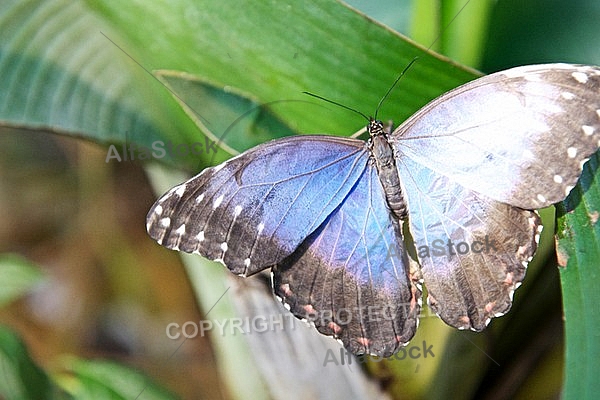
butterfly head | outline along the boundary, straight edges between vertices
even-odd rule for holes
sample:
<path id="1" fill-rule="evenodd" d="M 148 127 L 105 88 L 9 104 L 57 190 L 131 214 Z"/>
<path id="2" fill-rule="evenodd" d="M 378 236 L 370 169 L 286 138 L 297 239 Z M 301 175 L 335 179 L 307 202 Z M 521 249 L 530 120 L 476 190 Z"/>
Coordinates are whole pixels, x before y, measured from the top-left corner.
<path id="1" fill-rule="evenodd" d="M 389 121 L 386 125 L 380 120 L 371 117 L 367 126 L 367 131 L 372 139 L 373 138 L 378 136 L 382 136 L 386 137 L 392 132 L 393 126 L 393 121 Z"/>

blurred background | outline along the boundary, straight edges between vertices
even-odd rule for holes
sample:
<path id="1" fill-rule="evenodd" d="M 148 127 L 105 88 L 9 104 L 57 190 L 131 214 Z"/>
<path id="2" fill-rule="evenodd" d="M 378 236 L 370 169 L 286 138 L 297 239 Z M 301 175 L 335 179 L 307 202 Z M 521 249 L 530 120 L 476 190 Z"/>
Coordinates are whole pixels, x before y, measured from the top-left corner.
<path id="1" fill-rule="evenodd" d="M 151 386 L 155 398 L 228 399 L 237 397 L 231 386 L 236 377 L 225 377 L 212 338 L 200 336 L 183 343 L 166 338 L 165 329 L 170 322 L 202 321 L 207 310 L 199 300 L 179 255 L 158 246 L 145 232 L 145 215 L 158 196 L 156 183 L 148 177 L 148 161 L 107 161 L 108 146 L 129 141 L 148 144 L 158 137 L 191 141 L 198 129 L 165 90 L 158 99 L 156 81 L 142 68 L 187 70 L 184 62 L 158 58 L 159 48 L 167 48 L 194 61 L 190 42 L 171 40 L 195 20 L 205 23 L 194 26 L 196 36 L 212 29 L 202 16 L 203 2 L 181 1 L 176 5 L 197 4 L 194 10 L 158 2 L 118 5 L 100 1 L 54 2 L 49 1 L 7 2 L 0 6 L 0 121 L 0 293 L 0 323 L 4 326 L 0 378 L 1 394 L 17 393 L 19 366 L 25 365 L 40 391 L 30 387 L 20 398 L 74 398 L 89 381 L 116 380 L 131 373 L 130 381 Z M 381 395 L 391 398 L 559 398 L 563 382 L 564 345 L 560 285 L 551 239 L 547 234 L 545 246 L 530 267 L 523 286 L 516 292 L 513 311 L 494 321 L 484 333 L 457 332 L 425 313 L 413 344 L 431 344 L 436 357 L 364 364 L 355 371 L 370 378 Z M 474 1 L 355 1 L 347 3 L 372 19 L 461 64 L 486 73 L 524 64 L 560 61 L 600 65 L 600 5 L 595 1 L 522 0 Z M 336 2 L 320 1 L 296 14 L 308 18 L 327 9 L 331 28 L 353 30 L 354 23 L 361 20 L 373 41 L 348 43 L 314 39 L 315 43 L 290 44 L 290 58 L 311 59 L 311 49 L 334 47 L 340 66 L 323 70 L 324 78 L 352 81 L 355 71 L 342 53 L 355 54 L 377 47 L 381 63 L 397 75 L 407 63 L 395 63 L 379 37 L 399 38 Z M 278 38 L 247 31 L 248 41 L 235 42 L 234 31 L 222 30 L 221 56 L 205 57 L 197 65 L 210 62 L 238 64 L 235 68 L 207 85 L 214 88 L 229 75 L 243 74 L 244 60 L 260 59 L 260 47 Z M 314 106 L 286 124 L 293 133 L 329 132 L 331 125 L 348 136 L 362 126 L 342 111 L 333 111 L 343 119 L 304 121 L 314 110 Z M 91 20 L 105 34 L 126 47 L 126 55 L 94 31 L 101 48 L 110 47 L 111 57 L 103 58 L 102 52 L 78 52 L 46 45 L 57 43 L 94 47 L 94 43 L 50 40 L 84 31 Z M 88 80 L 91 93 L 105 82 L 118 81 L 134 73 L 144 92 L 133 94 L 124 89 L 117 93 L 100 92 L 120 106 L 104 108 L 110 101 L 94 101 L 94 96 L 84 97 L 74 75 Z M 229 156 L 222 150 L 213 158 L 158 161 L 185 173 L 192 173 Z M 342 97 L 345 83 L 331 89 L 301 80 L 294 96 L 306 89 L 353 106 L 362 106 Z M 366 96 L 364 112 L 369 112 L 392 82 L 394 75 L 374 76 L 378 88 Z M 265 25 L 298 7 L 292 3 L 273 1 Z M 392 99 L 385 112 L 398 122 L 428 100 L 425 95 L 396 117 Z M 447 74 L 459 81 L 474 77 L 472 70 L 449 65 Z M 267 88 L 288 77 L 266 74 L 253 84 Z M 116 113 L 137 123 L 129 127 L 104 122 Z M 89 102 L 80 108 L 59 108 L 66 98 Z M 156 24 L 163 14 L 184 19 L 186 23 Z M 397 90 L 401 102 L 411 91 L 410 77 Z M 25 361 L 12 358 L 10 348 L 30 354 Z M 122 398 L 109 389 L 93 398 Z M 278 93 L 258 94 L 259 101 L 274 100 Z M 225 1 L 222 7 L 229 16 L 237 4 Z M 77 364 L 86 360 L 110 360 L 110 364 Z M 133 31 L 150 33 L 154 40 L 146 42 Z M 203 117 L 206 112 L 201 102 L 193 108 Z M 419 62 L 408 73 L 420 76 Z M 20 84 L 33 76 L 37 86 Z M 263 398 L 277 398 L 267 390 Z M 19 47 L 27 57 L 17 58 Z M 450 78 L 441 84 L 456 86 Z M 27 59 L 43 59 L 29 65 Z M 96 372 L 104 365 L 106 375 Z M 133 64 L 128 54 L 142 65 Z M 545 215 L 551 222 L 552 210 Z"/>

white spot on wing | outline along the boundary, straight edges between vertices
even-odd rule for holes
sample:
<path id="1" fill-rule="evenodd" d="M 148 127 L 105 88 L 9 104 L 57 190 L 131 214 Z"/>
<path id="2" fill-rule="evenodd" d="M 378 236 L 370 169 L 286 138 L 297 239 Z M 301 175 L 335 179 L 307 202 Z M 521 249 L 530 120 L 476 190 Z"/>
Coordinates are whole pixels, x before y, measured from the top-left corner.
<path id="1" fill-rule="evenodd" d="M 200 194 L 196 199 L 196 203 L 199 203 L 197 204 L 201 203 L 205 196 L 204 193 Z"/>
<path id="2" fill-rule="evenodd" d="M 196 239 L 200 242 L 204 241 L 205 240 L 205 236 L 204 231 L 200 231 L 196 236 Z"/>
<path id="3" fill-rule="evenodd" d="M 535 158 L 533 153 L 529 150 L 528 149 L 524 149 L 522 155 L 522 157 L 526 160 L 533 160 Z"/>
<path id="4" fill-rule="evenodd" d="M 569 157 L 570 158 L 575 158 L 577 154 L 577 149 L 574 147 L 570 147 L 567 149 L 567 153 Z"/>
<path id="5" fill-rule="evenodd" d="M 222 250 L 224 253 L 228 250 L 228 246 L 227 242 L 222 242 L 220 246 Z"/>
<path id="6" fill-rule="evenodd" d="M 186 184 L 182 184 L 176 189 L 175 193 L 178 197 L 182 197 L 186 190 Z"/>
<path id="7" fill-rule="evenodd" d="M 519 71 L 517 68 L 513 68 L 505 71 L 503 71 L 500 73 L 508 78 L 520 78 L 524 76 L 525 75 L 523 71 Z"/>
<path id="8" fill-rule="evenodd" d="M 213 171 L 216 172 L 220 171 L 222 169 L 227 165 L 227 161 L 224 162 L 214 167 Z"/>
<path id="9" fill-rule="evenodd" d="M 542 74 L 547 71 L 547 68 L 542 68 L 538 65 L 529 65 L 525 66 L 515 67 L 498 73 L 511 78 L 522 78 L 529 79 L 526 77 Z M 571 64 L 561 63 L 557 63 L 552 65 L 552 70 L 556 70 L 560 69 L 565 70 L 573 70 L 574 68 Z"/>
<path id="10" fill-rule="evenodd" d="M 573 93 L 567 92 L 562 92 L 561 95 L 565 100 L 571 100 L 575 98 L 575 95 Z"/>
<path id="11" fill-rule="evenodd" d="M 247 269 L 250 266 L 251 262 L 250 258 L 246 258 L 244 261 L 244 264 Z"/>
<path id="12" fill-rule="evenodd" d="M 213 209 L 216 209 L 222 203 L 224 196 L 225 195 L 221 195 L 214 201 L 213 205 Z"/>
<path id="13" fill-rule="evenodd" d="M 594 127 L 586 125 L 583 125 L 582 128 L 583 131 L 586 136 L 590 136 L 594 133 L 595 129 Z"/>
<path id="14" fill-rule="evenodd" d="M 529 226 L 532 228 L 536 226 L 536 221 L 537 221 L 536 217 L 532 216 L 533 217 L 529 217 L 528 220 Z"/>
<path id="15" fill-rule="evenodd" d="M 165 228 L 169 227 L 171 223 L 171 219 L 168 217 L 164 217 L 166 218 L 162 218 L 159 222 L 161 226 Z"/>
<path id="16" fill-rule="evenodd" d="M 573 72 L 572 75 L 574 79 L 583 84 L 588 82 L 588 75 L 582 72 Z"/>
<path id="17" fill-rule="evenodd" d="M 216 258 L 212 261 L 220 263 L 225 266 L 226 265 L 223 259 L 221 258 Z"/>
<path id="18" fill-rule="evenodd" d="M 238 205 L 234 208 L 234 216 L 236 217 L 240 215 L 242 210 L 242 206 Z"/>
<path id="19" fill-rule="evenodd" d="M 529 74 L 524 76 L 525 80 L 532 82 L 539 82 L 542 80 L 539 74 Z"/>
<path id="20" fill-rule="evenodd" d="M 261 234 L 264 228 L 264 224 L 262 222 L 258 224 L 257 228 L 258 234 Z"/>
<path id="21" fill-rule="evenodd" d="M 569 194 L 574 187 L 575 186 L 567 186 L 565 189 L 565 195 L 569 195 Z"/>
<path id="22" fill-rule="evenodd" d="M 185 234 L 186 228 L 185 224 L 182 224 L 175 232 L 176 234 L 181 236 L 181 235 Z"/>
<path id="23" fill-rule="evenodd" d="M 559 183 L 559 184 L 563 182 L 563 180 L 562 176 L 558 175 L 554 175 L 554 182 Z"/>
<path id="24" fill-rule="evenodd" d="M 546 198 L 543 195 L 539 194 L 538 193 L 537 198 L 538 200 L 543 203 L 546 202 Z"/>
<path id="25" fill-rule="evenodd" d="M 159 216 L 161 215 L 163 211 L 163 207 L 161 205 L 157 205 L 154 210 L 154 213 Z"/>

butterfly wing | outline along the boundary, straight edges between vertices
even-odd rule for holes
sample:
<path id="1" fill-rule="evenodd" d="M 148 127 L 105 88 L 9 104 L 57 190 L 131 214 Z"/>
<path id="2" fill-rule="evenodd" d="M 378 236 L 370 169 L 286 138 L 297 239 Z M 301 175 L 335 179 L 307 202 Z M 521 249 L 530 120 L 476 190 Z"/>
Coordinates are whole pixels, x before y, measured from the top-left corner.
<path id="1" fill-rule="evenodd" d="M 370 353 L 386 357 L 392 355 L 399 346 L 408 342 L 415 333 L 420 305 L 420 290 L 415 283 L 417 270 L 407 256 L 398 225 L 390 216 L 384 195 L 374 167 L 370 164 L 349 195 L 336 211 L 289 257 L 274 268 L 274 289 L 295 315 L 313 322 L 321 333 L 339 338 L 350 351 L 356 354 Z"/>
<path id="2" fill-rule="evenodd" d="M 201 255 L 223 263 L 235 274 L 250 275 L 276 264 L 292 253 L 309 234 L 319 227 L 328 216 L 344 199 L 365 169 L 368 157 L 364 142 L 358 140 L 324 136 L 297 136 L 276 140 L 256 147 L 218 166 L 207 169 L 188 181 L 172 189 L 157 201 L 147 215 L 147 231 L 158 243 L 168 248 Z"/>
<path id="3" fill-rule="evenodd" d="M 437 173 L 495 200 L 526 209 L 538 209 L 563 200 L 577 181 L 584 162 L 600 146 L 600 68 L 562 64 L 550 64 L 514 68 L 480 78 L 443 95 L 426 106 L 395 130 L 389 141 L 396 147 L 400 158 L 408 157 Z"/>
<path id="4" fill-rule="evenodd" d="M 410 215 L 409 219 L 410 227 L 428 294 L 428 304 L 449 325 L 463 329 L 483 330 L 492 317 L 502 315 L 510 309 L 514 290 L 524 278 L 526 266 L 536 249 L 538 239 L 540 219 L 535 212 L 522 209 L 498 202 L 471 190 L 406 157 L 397 161 L 399 172 L 403 178 L 403 185 Z"/>

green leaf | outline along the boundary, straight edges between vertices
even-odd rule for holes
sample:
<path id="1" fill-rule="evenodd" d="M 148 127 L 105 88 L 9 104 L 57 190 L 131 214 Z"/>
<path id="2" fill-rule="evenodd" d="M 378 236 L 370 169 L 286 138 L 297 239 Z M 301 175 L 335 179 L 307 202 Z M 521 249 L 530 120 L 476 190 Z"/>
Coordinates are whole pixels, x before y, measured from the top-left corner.
<path id="1" fill-rule="evenodd" d="M 43 279 L 43 275 L 36 265 L 33 264 L 21 256 L 14 254 L 4 254 L 0 256 L 0 307 L 5 305 L 19 297 L 25 293 L 31 288 Z"/>
<path id="2" fill-rule="evenodd" d="M 203 136 L 164 88 L 147 72 L 159 69 L 177 70 L 192 74 L 217 89 L 212 95 L 219 97 L 226 86 L 252 98 L 251 105 L 292 100 L 272 109 L 277 124 L 281 121 L 294 132 L 348 135 L 364 126 L 365 122 L 360 116 L 309 98 L 302 91 L 311 91 L 368 113 L 372 112 L 383 94 L 406 65 L 417 55 L 420 60 L 384 104 L 379 116 L 402 121 L 432 98 L 473 78 L 476 74 L 439 58 L 339 3 L 323 0 L 306 3 L 280 0 L 249 5 L 241 1 L 220 2 L 183 0 L 148 2 L 77 1 L 9 0 L 0 4 L 0 87 L 0 125 L 24 127 L 82 136 L 103 144 L 130 142 L 149 147 L 158 140 L 189 144 L 204 140 Z M 201 115 L 215 134 L 221 133 L 209 125 L 222 118 L 200 105 L 194 110 Z M 174 162 L 183 167 L 195 167 L 179 160 L 163 160 Z M 225 153 L 219 153 L 217 160 L 225 159 Z M 276 132 L 272 137 L 286 133 Z"/>
<path id="3" fill-rule="evenodd" d="M 563 294 L 563 304 L 565 316 L 566 342 L 566 373 L 564 391 L 564 399 L 594 398 L 600 391 L 600 381 L 597 376 L 600 357 L 600 342 L 597 337 L 600 330 L 600 311 L 596 306 L 600 301 L 600 292 L 597 285 L 600 280 L 600 225 L 597 221 L 600 217 L 600 175 L 598 171 L 600 157 L 597 152 L 585 165 L 579 184 L 575 187 L 569 196 L 558 208 L 559 212 L 557 238 L 557 248 Z"/>
<path id="4" fill-rule="evenodd" d="M 62 372 L 55 377 L 70 394 L 64 391 L 41 369 L 32 360 L 27 349 L 18 336 L 5 326 L 0 325 L 0 398 L 15 400 L 45 400 L 74 398 L 79 399 L 119 399 L 128 400 L 136 398 L 141 394 L 140 399 L 156 400 L 175 399 L 174 395 L 154 383 L 146 376 L 136 371 L 113 362 L 98 360 L 86 360 L 70 357 L 67 362 L 69 374 Z"/>
<path id="5" fill-rule="evenodd" d="M 108 21 L 97 16 L 81 1 L 6 0 L 0 3 L 0 116 L 0 126 L 34 129 L 84 137 L 103 144 L 133 141 L 148 146 L 158 139 L 169 139 L 180 142 L 192 138 L 197 129 L 168 95 L 164 87 L 136 64 L 106 38 L 126 43 Z M 137 50 L 131 46 L 124 45 L 134 54 Z"/>
<path id="6" fill-rule="evenodd" d="M 252 95 L 231 87 L 219 88 L 197 76 L 177 71 L 158 70 L 155 74 L 173 94 L 176 100 L 198 127 L 214 142 L 229 153 L 234 155 L 271 139 L 291 135 L 295 133 L 292 128 L 285 125 L 270 109 L 290 101 L 283 100 L 262 104 Z M 202 117 L 194 110 L 201 110 L 205 115 L 219 116 L 218 120 L 212 117 L 212 122 L 208 127 L 204 122 Z"/>
<path id="7" fill-rule="evenodd" d="M 75 358 L 70 358 L 66 362 L 69 371 L 74 374 L 75 380 L 70 382 L 70 391 L 76 399 L 100 399 L 129 400 L 133 399 L 158 400 L 175 399 L 175 396 L 156 384 L 144 374 L 114 362 L 99 360 L 87 360 Z"/>
<path id="8" fill-rule="evenodd" d="M 420 56 L 419 66 L 403 80 L 400 90 L 396 91 L 386 104 L 386 117 L 403 120 L 433 97 L 475 76 L 432 55 L 396 34 L 378 25 L 338 3 L 323 0 L 310 2 L 279 1 L 253 4 L 237 1 L 220 2 L 175 0 L 167 3 L 155 3 L 155 8 L 133 4 L 126 5 L 107 2 L 94 3 L 100 13 L 112 19 L 130 41 L 148 49 L 144 55 L 151 61 L 149 68 L 179 70 L 203 77 L 216 86 L 229 85 L 254 96 L 262 103 L 277 100 L 307 100 L 302 91 L 315 92 L 367 113 L 371 112 L 399 73 L 416 56 Z M 289 107 L 278 109 L 277 113 L 298 132 L 330 132 L 347 135 L 364 125 L 362 118 L 341 112 L 345 118 L 335 118 L 331 111 L 292 103 Z M 148 23 L 137 24 L 143 14 Z M 211 122 L 211 116 L 196 110 Z"/>
<path id="9" fill-rule="evenodd" d="M 489 15 L 494 6 L 494 2 L 487 0 L 472 1 L 468 0 L 427 0 L 415 2 L 414 18 L 412 20 L 411 36 L 420 43 L 430 47 L 434 50 L 466 65 L 476 66 L 480 64 L 483 49 L 487 35 Z"/>
<path id="10" fill-rule="evenodd" d="M 34 363 L 30 357 L 27 349 L 17 335 L 5 326 L 0 325 L 0 398 L 15 400 L 58 399 L 65 399 L 68 397 L 55 386 L 44 372 Z"/>

